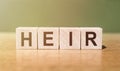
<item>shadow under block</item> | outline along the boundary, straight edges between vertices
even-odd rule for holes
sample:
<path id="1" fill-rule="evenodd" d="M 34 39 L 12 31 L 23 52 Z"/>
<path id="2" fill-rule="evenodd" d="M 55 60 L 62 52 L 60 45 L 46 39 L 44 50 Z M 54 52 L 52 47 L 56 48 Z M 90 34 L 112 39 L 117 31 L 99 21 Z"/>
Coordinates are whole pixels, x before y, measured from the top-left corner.
<path id="1" fill-rule="evenodd" d="M 71 28 L 73 27 L 62 27 L 64 28 L 60 28 L 60 49 L 80 49 L 80 28 L 76 27 Z"/>
<path id="2" fill-rule="evenodd" d="M 102 49 L 102 28 L 98 28 L 90 27 L 92 28 L 88 27 L 84 27 L 86 28 L 80 28 L 81 30 L 81 49 Z"/>
<path id="3" fill-rule="evenodd" d="M 59 47 L 59 28 L 55 27 L 57 28 L 51 27 L 40 27 L 38 30 L 38 49 L 58 49 Z"/>
<path id="4" fill-rule="evenodd" d="M 37 27 L 20 27 L 16 29 L 16 49 L 37 49 Z"/>

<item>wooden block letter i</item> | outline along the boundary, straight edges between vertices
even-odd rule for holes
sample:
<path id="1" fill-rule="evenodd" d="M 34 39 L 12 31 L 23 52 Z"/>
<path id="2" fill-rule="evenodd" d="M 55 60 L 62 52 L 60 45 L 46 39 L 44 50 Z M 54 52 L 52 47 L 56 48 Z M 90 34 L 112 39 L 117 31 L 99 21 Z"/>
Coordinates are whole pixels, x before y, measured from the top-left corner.
<path id="1" fill-rule="evenodd" d="M 60 49 L 79 49 L 80 51 L 80 28 L 76 27 L 61 27 L 60 30 Z"/>

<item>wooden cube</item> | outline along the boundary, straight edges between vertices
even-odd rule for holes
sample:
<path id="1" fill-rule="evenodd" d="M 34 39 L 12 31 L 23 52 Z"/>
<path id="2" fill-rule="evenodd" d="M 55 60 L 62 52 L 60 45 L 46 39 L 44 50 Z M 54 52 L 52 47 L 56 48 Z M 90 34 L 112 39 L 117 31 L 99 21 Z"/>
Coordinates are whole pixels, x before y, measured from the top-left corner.
<path id="1" fill-rule="evenodd" d="M 60 30 L 60 49 L 80 49 L 80 39 L 81 41 L 80 36 L 80 28 L 76 27 L 61 27 Z"/>
<path id="2" fill-rule="evenodd" d="M 16 28 L 16 49 L 37 49 L 37 27 L 18 27 L 20 28 Z"/>
<path id="3" fill-rule="evenodd" d="M 83 27 L 85 28 L 80 28 L 81 30 L 81 49 L 102 49 L 102 28 L 96 27 Z"/>
<path id="4" fill-rule="evenodd" d="M 59 47 L 59 28 L 55 27 L 40 27 L 38 30 L 38 49 L 58 49 Z"/>

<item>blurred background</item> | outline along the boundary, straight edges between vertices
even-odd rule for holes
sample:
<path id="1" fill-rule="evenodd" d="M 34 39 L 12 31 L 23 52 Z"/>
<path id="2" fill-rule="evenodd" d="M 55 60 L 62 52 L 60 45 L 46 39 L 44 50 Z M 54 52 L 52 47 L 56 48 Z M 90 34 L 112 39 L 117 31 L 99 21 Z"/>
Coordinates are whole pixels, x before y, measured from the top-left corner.
<path id="1" fill-rule="evenodd" d="M 41 27 L 42 26 L 47 27 L 51 26 L 55 27 L 72 26 L 81 27 L 85 26 L 89 27 L 90 26 L 96 27 L 101 27 L 103 28 L 105 33 L 119 33 L 120 31 L 120 0 L 0 0 L 0 32 L 15 32 L 15 30 L 17 27 L 30 26 L 36 27 L 37 26 Z"/>

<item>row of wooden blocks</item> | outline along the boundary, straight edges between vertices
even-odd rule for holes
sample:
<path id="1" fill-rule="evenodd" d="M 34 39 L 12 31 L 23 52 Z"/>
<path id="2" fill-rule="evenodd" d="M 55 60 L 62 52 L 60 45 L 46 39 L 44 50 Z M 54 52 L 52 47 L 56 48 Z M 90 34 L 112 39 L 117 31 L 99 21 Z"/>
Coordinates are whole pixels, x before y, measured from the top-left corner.
<path id="1" fill-rule="evenodd" d="M 20 27 L 16 28 L 16 49 L 102 49 L 102 28 L 96 27 Z"/>

